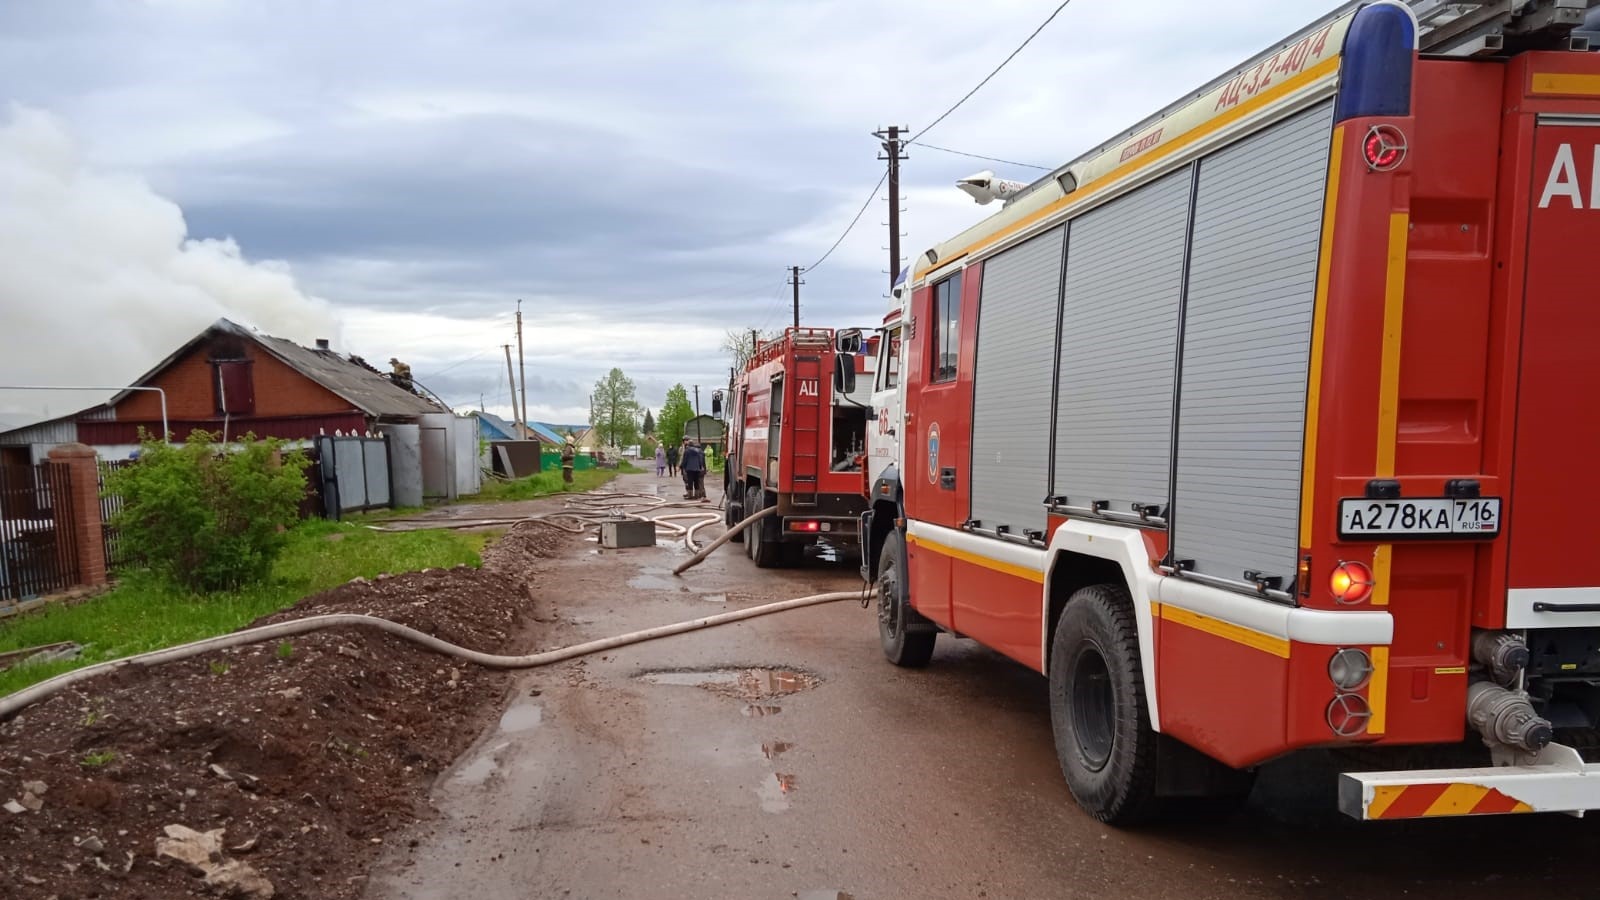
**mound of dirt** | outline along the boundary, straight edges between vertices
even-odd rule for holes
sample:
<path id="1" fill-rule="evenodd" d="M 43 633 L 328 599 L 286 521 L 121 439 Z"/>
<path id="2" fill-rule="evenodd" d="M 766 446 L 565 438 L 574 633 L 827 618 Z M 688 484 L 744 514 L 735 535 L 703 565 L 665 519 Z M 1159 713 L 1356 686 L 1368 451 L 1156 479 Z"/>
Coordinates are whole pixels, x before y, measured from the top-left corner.
<path id="1" fill-rule="evenodd" d="M 284 643 L 253 645 L 151 669 L 128 669 L 78 686 L 0 724 L 0 898 L 79 898 L 212 896 L 345 898 L 358 896 L 385 835 L 428 814 L 426 797 L 433 779 L 476 737 L 502 699 L 509 675 L 472 668 L 385 635 L 346 629 L 308 634 Z M 361 612 L 389 618 L 470 648 L 502 653 L 524 653 L 531 643 L 532 602 L 526 580 L 567 537 L 545 529 L 517 528 L 486 551 L 483 569 L 464 567 L 355 581 L 315 596 L 255 625 L 332 612 Z"/>

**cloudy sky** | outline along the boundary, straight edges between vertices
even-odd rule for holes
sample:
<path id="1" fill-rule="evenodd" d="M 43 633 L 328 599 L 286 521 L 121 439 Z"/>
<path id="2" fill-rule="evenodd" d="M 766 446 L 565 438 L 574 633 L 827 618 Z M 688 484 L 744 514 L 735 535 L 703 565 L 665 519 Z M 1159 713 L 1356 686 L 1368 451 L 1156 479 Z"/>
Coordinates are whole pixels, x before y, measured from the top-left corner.
<path id="1" fill-rule="evenodd" d="M 886 123 L 923 127 L 974 85 L 1050 13 L 1058 0 L 691 0 L 578 3 L 529 0 L 273 0 L 2 0 L 0 25 L 0 384 L 125 384 L 219 315 L 308 344 L 318 336 L 374 360 L 406 359 L 418 380 L 459 408 L 510 409 L 503 352 L 517 299 L 523 299 L 532 419 L 583 421 L 592 383 L 615 365 L 637 380 L 641 402 L 656 407 L 671 383 L 722 385 L 728 371 L 719 344 L 726 328 L 779 327 L 789 320 L 787 266 L 813 264 L 843 230 L 883 171 L 871 131 Z M 1008 68 L 925 138 L 930 144 L 1047 167 L 1064 162 L 1334 7 L 1334 0 L 1214 0 L 1201 15 L 1180 0 L 1075 0 Z M 886 306 L 886 205 L 880 196 L 834 254 L 803 278 L 802 322 L 830 326 L 873 324 Z M 954 189 L 953 180 L 985 168 L 1026 182 L 1039 172 L 912 146 L 904 171 L 904 253 L 914 254 L 990 213 Z M 0 392 L 0 418 L 59 414 L 102 398 Z"/>

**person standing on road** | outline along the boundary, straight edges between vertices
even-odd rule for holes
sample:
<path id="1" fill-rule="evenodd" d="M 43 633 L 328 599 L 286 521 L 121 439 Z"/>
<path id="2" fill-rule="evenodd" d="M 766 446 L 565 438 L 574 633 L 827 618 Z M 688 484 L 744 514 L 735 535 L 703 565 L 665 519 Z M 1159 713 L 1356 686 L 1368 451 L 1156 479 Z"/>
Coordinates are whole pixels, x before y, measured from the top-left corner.
<path id="1" fill-rule="evenodd" d="M 666 448 L 667 470 L 668 476 L 676 476 L 679 471 L 678 467 L 679 463 L 679 448 L 675 446 L 670 446 Z"/>
<path id="2" fill-rule="evenodd" d="M 568 435 L 561 451 L 561 463 L 564 484 L 572 484 L 574 480 L 574 470 L 576 451 L 574 437 Z"/>
<path id="3" fill-rule="evenodd" d="M 705 463 L 703 452 L 697 445 L 685 438 L 681 464 L 686 488 L 685 499 L 695 499 L 705 502 L 707 498 L 704 491 Z"/>
<path id="4" fill-rule="evenodd" d="M 655 450 L 655 459 L 656 475 L 658 478 L 663 476 L 666 470 L 667 464 L 667 458 L 665 450 L 662 446 L 658 445 Z"/>

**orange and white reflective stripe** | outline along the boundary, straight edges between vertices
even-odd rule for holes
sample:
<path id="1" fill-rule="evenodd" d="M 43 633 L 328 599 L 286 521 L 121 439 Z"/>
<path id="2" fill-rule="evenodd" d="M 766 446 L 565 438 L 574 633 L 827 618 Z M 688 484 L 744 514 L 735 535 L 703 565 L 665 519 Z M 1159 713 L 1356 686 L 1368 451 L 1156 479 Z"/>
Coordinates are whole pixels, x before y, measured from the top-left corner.
<path id="1" fill-rule="evenodd" d="M 1373 796 L 1366 809 L 1366 818 L 1370 820 L 1385 820 L 1434 817 L 1523 813 L 1534 812 L 1533 807 L 1495 788 L 1471 783 L 1446 783 L 1408 785 L 1378 785 L 1373 788 Z"/>

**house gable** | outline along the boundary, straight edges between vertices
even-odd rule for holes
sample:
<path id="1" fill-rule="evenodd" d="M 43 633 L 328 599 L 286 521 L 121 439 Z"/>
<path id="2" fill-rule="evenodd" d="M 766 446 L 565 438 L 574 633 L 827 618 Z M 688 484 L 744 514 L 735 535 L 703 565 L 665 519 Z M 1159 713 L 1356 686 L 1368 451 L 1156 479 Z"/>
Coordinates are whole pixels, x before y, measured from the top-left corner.
<path id="1" fill-rule="evenodd" d="M 169 417 L 173 422 L 221 419 L 217 381 L 220 367 L 241 366 L 245 371 L 238 376 L 226 378 L 225 383 L 236 383 L 235 377 L 247 379 L 254 403 L 243 407 L 237 398 L 228 404 L 235 414 L 261 418 L 335 414 L 357 412 L 356 406 L 287 365 L 249 338 L 212 330 L 139 383 L 165 390 Z M 159 396 L 151 392 L 131 392 L 114 405 L 118 422 L 145 422 L 159 425 L 161 416 Z"/>

